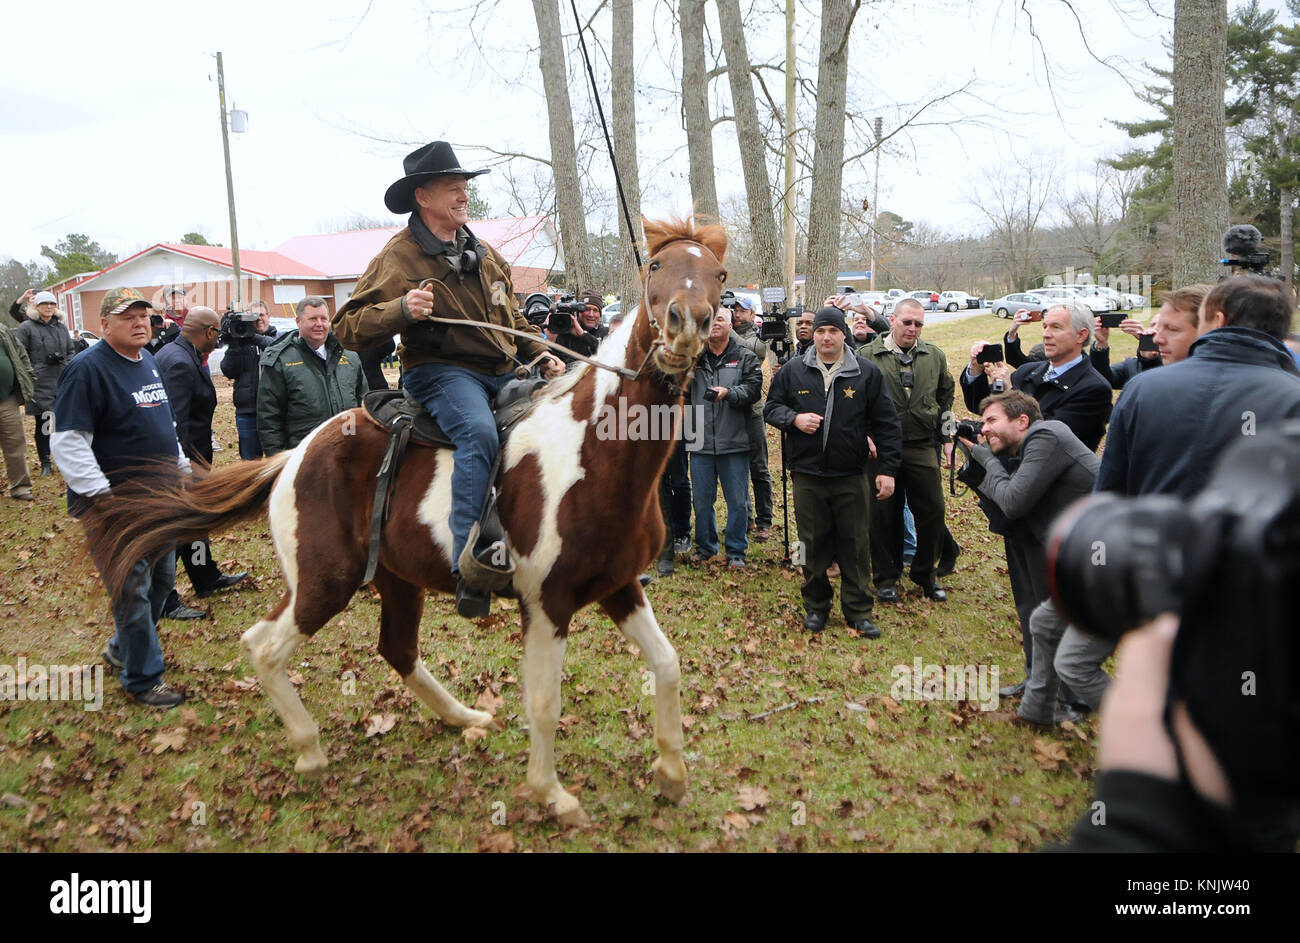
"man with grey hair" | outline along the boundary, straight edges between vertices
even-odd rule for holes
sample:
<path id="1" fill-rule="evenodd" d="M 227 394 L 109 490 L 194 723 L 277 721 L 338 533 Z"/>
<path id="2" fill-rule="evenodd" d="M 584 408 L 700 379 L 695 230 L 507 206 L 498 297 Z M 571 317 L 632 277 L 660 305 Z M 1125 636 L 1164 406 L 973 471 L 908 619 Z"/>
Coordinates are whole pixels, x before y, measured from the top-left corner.
<path id="1" fill-rule="evenodd" d="M 1105 433 L 1112 405 L 1112 390 L 1109 382 L 1097 372 L 1083 353 L 1092 336 L 1094 315 L 1086 305 L 1072 301 L 1052 306 L 1043 312 L 1043 345 L 1047 361 L 1029 361 L 1022 352 L 1017 332 L 1020 326 L 1029 320 L 1029 311 L 1017 311 L 1011 328 L 1004 338 L 1006 362 L 987 365 L 977 360 L 985 345 L 982 341 L 972 346 L 969 365 L 960 378 L 964 401 L 970 412 L 978 413 L 981 401 L 991 393 L 990 381 L 1002 380 L 1005 385 L 1033 397 L 1039 402 L 1044 418 L 1063 422 L 1094 453 Z"/>

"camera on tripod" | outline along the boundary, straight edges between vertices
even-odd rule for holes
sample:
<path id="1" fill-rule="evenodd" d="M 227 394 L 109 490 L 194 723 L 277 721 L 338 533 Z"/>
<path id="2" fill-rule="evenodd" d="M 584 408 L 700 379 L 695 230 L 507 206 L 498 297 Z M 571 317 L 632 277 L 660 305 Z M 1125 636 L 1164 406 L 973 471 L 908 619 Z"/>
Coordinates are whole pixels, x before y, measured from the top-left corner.
<path id="1" fill-rule="evenodd" d="M 795 345 L 789 334 L 788 321 L 801 315 L 803 311 L 802 305 L 797 305 L 791 308 L 783 308 L 786 298 L 785 288 L 775 287 L 762 289 L 762 302 L 770 308 L 765 313 L 758 332 L 759 338 L 768 344 L 769 348 L 775 356 L 779 365 L 788 362 Z"/>

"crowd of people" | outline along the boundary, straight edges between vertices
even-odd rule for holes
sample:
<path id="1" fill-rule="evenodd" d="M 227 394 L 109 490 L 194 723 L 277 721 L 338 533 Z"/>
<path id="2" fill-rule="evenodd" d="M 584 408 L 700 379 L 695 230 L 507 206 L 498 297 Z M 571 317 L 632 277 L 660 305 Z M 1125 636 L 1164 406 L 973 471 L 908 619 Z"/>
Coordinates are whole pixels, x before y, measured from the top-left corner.
<path id="1" fill-rule="evenodd" d="M 827 630 L 838 580 L 840 613 L 856 639 L 880 638 L 877 603 L 899 603 L 904 573 L 923 599 L 943 606 L 960 549 L 947 527 L 942 467 L 956 466 L 1003 544 L 1024 656 L 1024 678 L 999 693 L 1018 700 L 1016 722 L 1047 727 L 1098 710 L 1112 680 L 1102 667 L 1115 645 L 1073 627 L 1048 592 L 1048 532 L 1065 507 L 1089 493 L 1195 495 L 1232 442 L 1300 415 L 1300 368 L 1287 342 L 1296 305 L 1292 292 L 1277 279 L 1246 275 L 1168 291 L 1151 325 L 1125 318 L 1117 329 L 1141 339 L 1137 356 L 1111 362 L 1109 329 L 1081 302 L 1062 301 L 1036 316 L 1019 310 L 999 343 L 976 342 L 966 363 L 951 369 L 945 351 L 922 338 L 927 312 L 923 301 L 904 297 L 886 319 L 851 294 L 836 294 L 791 319 L 788 356 L 779 359 L 759 335 L 752 301 L 726 293 L 712 318 L 686 394 L 686 429 L 659 483 L 666 534 L 657 574 L 669 577 L 682 557 L 701 567 L 721 556 L 730 570 L 746 567 L 750 542 L 771 539 L 774 506 L 767 426 L 773 427 L 791 478 L 805 631 Z M 19 328 L 0 327 L 0 436 L 12 499 L 33 499 L 20 408 L 32 417 L 41 475 L 62 474 L 71 515 L 83 517 L 130 475 L 191 473 L 212 463 L 217 396 L 206 358 L 224 340 L 222 371 L 231 381 L 241 460 L 293 449 L 327 418 L 359 405 L 367 390 L 387 385 L 378 367 L 400 333 L 401 386 L 431 414 L 456 446 L 450 515 L 457 610 L 468 618 L 487 615 L 492 593 L 476 582 L 466 543 L 487 502 L 499 447 L 492 403 L 522 363 L 551 378 L 594 354 L 608 333 L 597 291 L 579 292 L 572 312 L 541 329 L 518 310 L 505 258 L 468 230 L 468 181 L 480 171 L 465 171 L 445 141 L 412 152 L 384 202 L 410 220 L 369 265 L 347 302 L 331 315 L 328 299 L 308 296 L 296 304 L 296 329 L 278 335 L 264 303 L 251 304 L 243 331 L 208 306 L 186 307 L 183 289 L 172 290 L 162 316 L 133 288 L 113 289 L 100 304 L 101 343 L 79 352 L 50 292 L 27 291 L 15 304 Z M 184 697 L 165 682 L 157 620 L 206 615 L 181 603 L 173 585 L 180 560 L 199 599 L 234 585 L 248 574 L 221 572 L 206 540 L 136 564 L 133 583 L 113 602 L 115 632 L 102 654 L 134 701 L 172 707 Z M 445 318 L 500 325 L 515 333 L 446 330 Z M 1020 332 L 1041 319 L 1042 343 L 1026 353 Z M 727 517 L 720 536 L 715 507 L 720 487 Z M 956 421 L 956 392 L 976 420 Z"/>

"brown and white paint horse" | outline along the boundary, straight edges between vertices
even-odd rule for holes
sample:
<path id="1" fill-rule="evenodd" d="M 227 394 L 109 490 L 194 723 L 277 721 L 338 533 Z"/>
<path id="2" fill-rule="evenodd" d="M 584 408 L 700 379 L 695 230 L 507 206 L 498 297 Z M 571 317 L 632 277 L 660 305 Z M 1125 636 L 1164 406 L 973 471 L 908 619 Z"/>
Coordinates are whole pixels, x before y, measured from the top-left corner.
<path id="1" fill-rule="evenodd" d="M 661 629 L 637 579 L 660 550 L 665 536 L 656 487 L 675 443 L 671 438 L 609 438 L 597 429 L 604 408 L 664 412 L 681 402 L 683 386 L 706 339 L 708 321 L 717 308 L 726 274 L 722 265 L 727 243 L 722 227 L 644 220 L 648 249 L 641 305 L 600 347 L 596 359 L 637 373 L 633 379 L 586 365 L 549 384 L 506 442 L 498 506 L 516 568 L 514 580 L 524 626 L 524 691 L 531 743 L 527 781 L 535 798 L 566 824 L 586 819 L 578 800 L 564 789 L 556 775 L 553 738 L 561 710 L 561 674 L 570 619 L 583 606 L 597 602 L 641 652 L 655 674 L 657 747 L 653 771 L 660 793 L 678 803 L 686 789 L 677 654 Z M 254 516 L 269 496 L 270 529 L 287 587 L 278 605 L 242 635 L 241 643 L 285 727 L 301 773 L 319 773 L 327 764 L 316 726 L 286 675 L 297 648 L 347 606 L 365 574 L 374 478 L 387 444 L 386 434 L 350 410 L 322 424 L 291 452 L 230 466 L 168 496 L 115 494 L 105 512 L 106 558 L 116 561 L 108 585 L 121 586 L 132 560 Z M 460 704 L 432 677 L 419 656 L 418 636 L 426 589 L 452 592 L 450 515 L 453 451 L 412 447 L 399 473 L 374 581 L 382 603 L 379 650 L 414 693 L 444 721 L 455 726 L 489 726 L 492 716 Z"/>

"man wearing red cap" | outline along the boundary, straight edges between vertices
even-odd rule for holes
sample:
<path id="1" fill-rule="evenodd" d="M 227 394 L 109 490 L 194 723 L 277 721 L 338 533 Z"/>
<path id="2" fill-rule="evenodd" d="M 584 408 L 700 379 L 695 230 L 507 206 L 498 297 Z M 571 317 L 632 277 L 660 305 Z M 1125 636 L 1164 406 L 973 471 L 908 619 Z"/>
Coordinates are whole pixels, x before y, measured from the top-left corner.
<path id="1" fill-rule="evenodd" d="M 450 524 L 453 537 L 451 570 L 458 578 L 457 609 L 464 617 L 481 618 L 490 612 L 490 593 L 461 579 L 458 562 L 472 526 L 479 517 L 492 484 L 489 480 L 499 446 L 491 404 L 499 390 L 513 377 L 513 368 L 544 354 L 544 371 L 552 376 L 563 372 L 563 363 L 539 343 L 477 326 L 491 323 L 542 337 L 521 315 L 513 293 L 510 267 L 499 253 L 476 238 L 468 227 L 468 180 L 488 171 L 464 169 L 447 142 L 436 141 L 409 154 L 404 161 L 404 176 L 389 187 L 384 200 L 391 213 L 410 213 L 408 225 L 389 241 L 360 278 L 348 302 L 333 316 L 332 329 L 344 348 L 363 351 L 400 332 L 404 388 L 430 412 L 455 445 Z M 463 321 L 463 326 L 430 322 L 431 318 Z"/>

